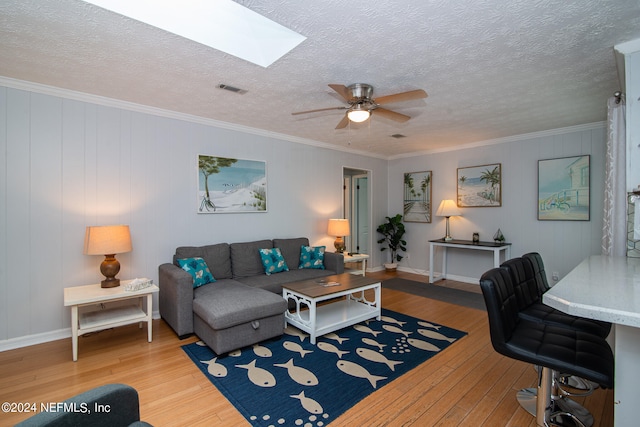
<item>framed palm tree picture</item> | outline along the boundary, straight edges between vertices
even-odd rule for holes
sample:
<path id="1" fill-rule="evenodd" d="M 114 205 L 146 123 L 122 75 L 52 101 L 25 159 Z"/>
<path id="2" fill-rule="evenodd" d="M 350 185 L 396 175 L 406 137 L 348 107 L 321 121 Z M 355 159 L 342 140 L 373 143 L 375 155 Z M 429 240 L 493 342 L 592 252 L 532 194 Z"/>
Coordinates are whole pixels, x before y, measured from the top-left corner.
<path id="1" fill-rule="evenodd" d="M 414 222 L 431 223 L 431 209 L 432 205 L 431 198 L 431 187 L 432 171 L 425 171 L 423 172 L 413 172 L 404 174 L 404 194 L 403 198 L 404 206 L 404 222 Z"/>
<path id="2" fill-rule="evenodd" d="M 457 168 L 457 203 L 458 207 L 500 207 L 502 203 L 501 194 L 501 163 L 461 168 Z"/>
<path id="3" fill-rule="evenodd" d="M 198 213 L 228 213 L 267 212 L 267 185 L 266 162 L 260 161 L 202 155 L 198 155 L 198 189 L 197 193 Z"/>

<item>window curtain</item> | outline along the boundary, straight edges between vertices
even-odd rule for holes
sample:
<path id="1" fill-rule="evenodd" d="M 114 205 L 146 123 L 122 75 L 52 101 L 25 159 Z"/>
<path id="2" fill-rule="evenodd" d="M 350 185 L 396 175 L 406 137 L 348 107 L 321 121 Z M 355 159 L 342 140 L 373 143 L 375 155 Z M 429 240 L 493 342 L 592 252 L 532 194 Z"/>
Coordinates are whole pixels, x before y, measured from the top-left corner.
<path id="1" fill-rule="evenodd" d="M 612 97 L 608 99 L 607 139 L 605 173 L 604 206 L 602 248 L 602 254 L 610 256 L 626 256 L 626 245 L 627 241 L 626 230 L 626 204 L 627 200 L 626 193 L 626 125 L 624 96 L 619 97 Z"/>

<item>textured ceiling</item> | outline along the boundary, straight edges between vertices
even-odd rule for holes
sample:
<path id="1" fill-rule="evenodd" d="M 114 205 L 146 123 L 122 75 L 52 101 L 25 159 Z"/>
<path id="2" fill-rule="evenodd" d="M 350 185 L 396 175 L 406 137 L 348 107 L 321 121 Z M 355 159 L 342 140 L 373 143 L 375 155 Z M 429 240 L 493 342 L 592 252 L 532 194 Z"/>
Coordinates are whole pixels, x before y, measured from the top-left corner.
<path id="1" fill-rule="evenodd" d="M 0 0 L 0 75 L 246 126 L 386 157 L 398 156 L 606 120 L 606 101 L 619 87 L 613 45 L 640 38 L 640 2 L 636 0 L 389 0 L 363 1 L 238 0 L 243 5 L 307 37 L 305 41 L 267 69 L 78 0 Z M 344 105 L 327 84 L 367 83 L 374 86 L 374 97 L 423 88 L 430 96 L 420 100 L 386 105 L 384 107 L 413 117 L 402 125 L 374 115 L 370 121 L 340 130 L 334 129 L 344 112 L 337 110 L 292 117 L 291 112 Z M 248 90 L 243 96 L 215 88 L 221 83 Z M 403 134 L 405 138 L 392 138 L 391 134 Z"/>

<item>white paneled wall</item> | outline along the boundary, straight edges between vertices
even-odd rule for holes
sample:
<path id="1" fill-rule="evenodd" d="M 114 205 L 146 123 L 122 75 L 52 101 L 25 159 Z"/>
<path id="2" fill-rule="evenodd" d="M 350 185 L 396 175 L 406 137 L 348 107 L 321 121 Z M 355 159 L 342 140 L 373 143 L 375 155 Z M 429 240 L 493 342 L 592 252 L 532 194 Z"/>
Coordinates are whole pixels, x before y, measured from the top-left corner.
<path id="1" fill-rule="evenodd" d="M 371 170 L 372 228 L 383 222 L 384 216 L 402 212 L 403 173 L 433 170 L 433 200 L 436 207 L 443 198 L 456 198 L 456 168 L 502 162 L 503 206 L 499 208 L 465 208 L 463 217 L 451 219 L 453 237 L 469 239 L 475 230 L 488 241 L 499 226 L 513 246 L 513 256 L 536 250 L 543 254 L 548 272 L 557 271 L 564 275 L 589 254 L 600 252 L 603 168 L 605 129 L 600 123 L 486 146 L 392 160 L 385 160 L 291 141 L 257 131 L 247 131 L 192 118 L 100 99 L 66 94 L 59 90 L 49 92 L 34 85 L 34 90 L 0 86 L 0 350 L 68 336 L 71 316 L 63 304 L 63 287 L 100 282 L 100 257 L 82 255 L 85 226 L 123 223 L 131 225 L 133 252 L 117 255 L 122 265 L 119 278 L 146 277 L 157 280 L 157 265 L 170 262 L 176 246 L 253 240 L 263 238 L 308 236 L 313 244 L 333 245 L 333 238 L 326 235 L 327 219 L 341 214 L 343 167 Z M 206 154 L 266 161 L 268 178 L 268 213 L 196 214 L 197 154 Z M 541 222 L 536 220 L 537 160 L 583 154 L 591 154 L 591 222 Z M 428 267 L 428 240 L 444 236 L 444 219 L 434 217 L 431 224 L 407 223 L 409 256 L 400 265 L 405 270 L 425 274 Z M 490 259 L 462 251 L 450 257 L 450 274 L 471 281 L 492 265 Z M 374 242 L 370 266 L 377 268 L 385 260 Z"/>
<path id="2" fill-rule="evenodd" d="M 589 255 L 600 253 L 602 230 L 604 163 L 606 130 L 602 123 L 561 130 L 555 135 L 548 134 L 512 142 L 393 160 L 389 167 L 389 211 L 396 214 L 402 211 L 403 173 L 429 170 L 433 172 L 432 188 L 433 214 L 442 199 L 456 199 L 457 168 L 497 163 L 502 164 L 502 207 L 462 208 L 463 216 L 450 218 L 452 237 L 471 241 L 473 232 L 479 232 L 481 240 L 491 241 L 498 227 L 512 244 L 512 256 L 518 256 L 531 251 L 541 252 L 548 275 L 555 271 L 562 277 Z M 587 154 L 591 156 L 591 202 L 590 221 L 537 221 L 537 196 L 538 160 Z M 442 238 L 445 233 L 445 218 L 434 216 L 431 224 L 407 223 L 409 259 L 403 260 L 400 267 L 408 271 L 427 273 L 429 252 L 428 240 Z M 476 251 L 450 250 L 448 274 L 460 280 L 477 283 L 479 276 L 493 265 L 490 253 L 483 256 Z M 440 253 L 436 253 L 437 273 L 441 270 Z"/>
<path id="3" fill-rule="evenodd" d="M 377 191 L 373 201 L 374 223 L 386 216 L 387 164 L 385 160 L 293 142 L 259 134 L 221 128 L 187 118 L 181 120 L 160 115 L 16 88 L 0 87 L 0 350 L 69 335 L 70 311 L 63 306 L 63 287 L 99 282 L 101 257 L 82 255 L 84 232 L 87 225 L 130 224 L 134 251 L 117 256 L 122 266 L 119 278 L 150 277 L 157 281 L 157 265 L 171 261 L 176 246 L 253 240 L 263 238 L 308 236 L 313 244 L 333 245 L 333 238 L 326 235 L 327 219 L 341 214 L 343 165 L 372 170 L 373 188 Z M 197 214 L 197 154 L 205 154 L 267 161 L 268 213 Z M 381 263 L 375 254 L 373 265 Z"/>

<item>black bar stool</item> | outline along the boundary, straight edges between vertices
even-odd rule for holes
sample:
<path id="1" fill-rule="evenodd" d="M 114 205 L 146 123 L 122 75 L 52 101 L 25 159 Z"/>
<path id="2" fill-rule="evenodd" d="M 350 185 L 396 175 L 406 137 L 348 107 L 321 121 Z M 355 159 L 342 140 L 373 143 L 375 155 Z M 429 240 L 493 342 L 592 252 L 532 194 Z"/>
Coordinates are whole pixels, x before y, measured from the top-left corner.
<path id="1" fill-rule="evenodd" d="M 576 415 L 562 408 L 552 399 L 552 395 L 558 395 L 553 379 L 554 371 L 585 378 L 607 388 L 613 387 L 614 358 L 610 347 L 603 337 L 579 330 L 566 325 L 561 327 L 541 322 L 523 319 L 520 315 L 518 299 L 510 273 L 506 268 L 500 267 L 488 271 L 479 279 L 488 314 L 491 340 L 494 350 L 507 357 L 541 366 L 537 388 L 536 409 L 536 422 L 538 426 L 545 427 L 552 423 L 562 422 L 563 416 L 573 420 L 577 426 L 586 426 Z"/>
<path id="2" fill-rule="evenodd" d="M 523 267 L 528 279 L 533 278 L 537 292 L 537 304 L 530 309 L 525 311 L 524 316 L 530 315 L 539 318 L 550 323 L 556 323 L 560 325 L 569 321 L 568 318 L 573 318 L 574 322 L 572 326 L 577 328 L 606 338 L 609 334 L 612 327 L 611 323 L 569 315 L 546 305 L 542 303 L 542 296 L 550 287 L 547 280 L 542 258 L 538 252 L 530 252 L 522 256 L 525 265 Z"/>
<path id="3" fill-rule="evenodd" d="M 538 252 L 531 252 L 519 257 L 501 264 L 509 270 L 514 281 L 514 287 L 526 287 L 528 299 L 521 302 L 520 317 L 534 321 L 539 321 L 558 326 L 566 326 L 594 334 L 606 338 L 610 332 L 612 327 L 611 323 L 569 315 L 542 303 L 542 296 L 550 288 L 547 279 L 542 258 Z M 561 374 L 557 379 L 566 393 L 576 396 L 590 394 L 598 385 L 578 377 Z M 580 390 L 580 393 L 567 391 L 566 387 L 576 390 Z"/>

